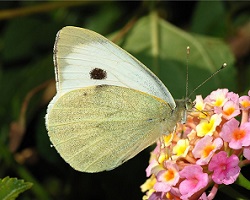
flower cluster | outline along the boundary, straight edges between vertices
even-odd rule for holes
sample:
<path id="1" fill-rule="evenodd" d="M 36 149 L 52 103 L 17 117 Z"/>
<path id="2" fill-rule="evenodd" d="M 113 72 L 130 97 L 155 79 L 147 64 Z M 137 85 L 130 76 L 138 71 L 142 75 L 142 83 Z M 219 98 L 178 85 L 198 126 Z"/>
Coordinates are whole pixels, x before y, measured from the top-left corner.
<path id="1" fill-rule="evenodd" d="M 240 173 L 240 167 L 250 163 L 250 118 L 249 114 L 250 104 L 250 90 L 247 96 L 240 97 L 236 94 L 225 89 L 217 89 L 204 99 L 200 96 L 196 97 L 194 108 L 191 113 L 187 116 L 187 122 L 184 124 L 178 124 L 174 132 L 169 135 L 165 136 L 158 142 L 156 147 L 151 154 L 150 163 L 146 170 L 147 177 L 149 177 L 145 183 L 141 186 L 141 190 L 147 194 L 142 199 L 148 200 L 183 199 L 213 199 L 218 189 L 219 184 L 229 185 L 235 182 Z M 211 189 L 208 195 L 205 191 L 209 188 Z M 239 123 L 238 118 L 241 118 Z"/>

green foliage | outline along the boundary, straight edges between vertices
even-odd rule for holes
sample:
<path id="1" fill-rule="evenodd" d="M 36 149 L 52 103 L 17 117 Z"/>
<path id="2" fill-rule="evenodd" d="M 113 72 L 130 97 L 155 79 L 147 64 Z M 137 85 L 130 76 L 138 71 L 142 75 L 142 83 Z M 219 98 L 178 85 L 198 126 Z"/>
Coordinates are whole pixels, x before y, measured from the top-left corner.
<path id="1" fill-rule="evenodd" d="M 246 176 L 245 178 L 242 174 L 240 174 L 237 180 L 237 184 L 245 188 L 245 189 L 250 190 L 250 182 L 247 178 L 246 180 Z"/>
<path id="2" fill-rule="evenodd" d="M 207 96 L 214 88 L 222 87 L 226 87 L 235 92 L 236 86 L 235 80 L 236 72 L 234 66 L 234 57 L 227 44 L 222 39 L 194 34 L 190 34 L 176 27 L 152 14 L 152 15 L 139 19 L 127 36 L 123 38 L 124 40 L 122 47 L 130 52 L 147 66 L 152 69 L 165 84 L 175 98 L 183 98 L 185 94 L 186 76 L 186 67 L 187 63 L 186 52 L 186 47 L 190 45 L 191 51 L 188 59 L 189 73 L 189 91 L 191 92 L 210 75 L 222 66 L 225 60 L 228 66 L 226 70 L 217 75 L 204 86 L 197 92 Z"/>
<path id="3" fill-rule="evenodd" d="M 248 27 L 250 16 L 246 9 L 250 6 L 249 2 L 200 1 L 194 2 L 161 1 L 157 2 L 83 1 L 50 1 L 46 2 L 34 1 L 20 1 L 16 2 L 6 1 L 1 3 L 0 18 L 1 22 L 0 33 L 0 97 L 0 117 L 1 121 L 0 132 L 0 178 L 8 176 L 17 177 L 29 182 L 6 178 L 1 180 L 0 191 L 0 197 L 5 190 L 1 190 L 2 181 L 12 185 L 7 189 L 13 189 L 17 195 L 33 185 L 31 189 L 20 195 L 19 199 L 23 200 L 38 199 L 115 199 L 119 200 L 128 199 L 142 199 L 139 187 L 145 180 L 145 169 L 148 163 L 149 152 L 145 151 L 120 167 L 114 170 L 97 174 L 88 174 L 76 172 L 60 158 L 55 149 L 50 147 L 50 143 L 45 126 L 44 118 L 47 105 L 55 93 L 53 56 L 53 47 L 57 31 L 67 25 L 77 26 L 91 29 L 112 39 L 122 47 L 155 72 L 168 88 L 175 99 L 185 97 L 186 73 L 187 60 L 189 67 L 189 93 L 204 80 L 219 68 L 225 61 L 228 66 L 193 94 L 192 100 L 196 94 L 208 95 L 212 90 L 225 87 L 237 93 L 246 94 L 250 87 L 249 52 L 249 27 Z M 217 195 L 216 199 L 235 199 L 239 197 L 246 200 L 249 196 L 248 181 L 241 177 L 237 185 L 223 187 Z M 246 179 L 250 180 L 249 167 L 245 166 L 242 173 Z M 191 47 L 190 54 L 187 59 L 186 50 L 187 45 Z M 233 196 L 225 191 L 236 191 Z M 238 28 L 242 28 L 241 34 L 237 34 Z"/>
<path id="4" fill-rule="evenodd" d="M 19 195 L 20 194 L 25 191 L 31 188 L 33 184 L 28 182 L 24 182 L 24 180 L 19 180 L 15 178 L 12 178 L 6 177 L 2 179 L 0 179 L 0 199 L 3 200 L 12 200 L 16 199 Z"/>
<path id="5" fill-rule="evenodd" d="M 226 22 L 227 18 L 226 14 L 226 8 L 223 2 L 221 1 L 200 1 L 196 6 L 195 13 L 194 11 L 192 23 L 190 29 L 193 32 L 201 34 L 208 34 L 212 36 L 223 37 L 227 36 L 226 35 Z M 199 16 L 203 16 L 202 18 Z M 222 20 L 217 20 L 220 19 Z"/>

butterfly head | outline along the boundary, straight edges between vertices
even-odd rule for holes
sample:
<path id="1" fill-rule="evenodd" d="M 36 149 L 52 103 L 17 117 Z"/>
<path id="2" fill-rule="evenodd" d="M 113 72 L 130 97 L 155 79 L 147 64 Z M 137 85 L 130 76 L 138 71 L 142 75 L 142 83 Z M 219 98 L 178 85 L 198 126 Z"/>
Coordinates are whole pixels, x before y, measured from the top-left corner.
<path id="1" fill-rule="evenodd" d="M 184 124 L 186 123 L 187 119 L 187 113 L 191 111 L 191 110 L 194 106 L 194 105 L 191 99 L 187 98 L 186 99 L 182 99 L 174 101 L 176 102 L 176 107 L 174 112 L 179 114 L 176 115 L 179 117 L 181 123 Z"/>

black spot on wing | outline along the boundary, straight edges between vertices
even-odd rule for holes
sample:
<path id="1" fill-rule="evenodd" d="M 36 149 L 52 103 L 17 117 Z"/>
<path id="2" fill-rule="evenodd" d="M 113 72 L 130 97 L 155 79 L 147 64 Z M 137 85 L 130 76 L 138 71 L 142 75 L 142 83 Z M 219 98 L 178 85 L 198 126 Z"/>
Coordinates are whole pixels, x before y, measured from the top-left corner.
<path id="1" fill-rule="evenodd" d="M 105 70 L 98 68 L 93 68 L 95 69 L 91 70 L 89 74 L 90 74 L 90 77 L 91 79 L 102 80 L 107 78 L 107 72 Z"/>

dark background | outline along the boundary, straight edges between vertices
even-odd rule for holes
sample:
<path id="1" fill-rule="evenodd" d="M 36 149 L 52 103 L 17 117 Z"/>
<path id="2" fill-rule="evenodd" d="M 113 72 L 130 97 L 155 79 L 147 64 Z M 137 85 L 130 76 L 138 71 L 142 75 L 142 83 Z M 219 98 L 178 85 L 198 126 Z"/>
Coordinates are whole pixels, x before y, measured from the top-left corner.
<path id="1" fill-rule="evenodd" d="M 67 25 L 89 28 L 103 35 L 114 35 L 128 26 L 128 33 L 133 27 L 133 22 L 138 21 L 143 17 L 149 15 L 154 9 L 160 18 L 191 34 L 200 34 L 206 37 L 217 37 L 223 40 L 231 51 L 234 60 L 230 66 L 233 72 L 233 78 L 215 86 L 212 82 L 202 87 L 201 92 L 206 96 L 212 91 L 205 89 L 210 86 L 215 90 L 219 87 L 226 87 L 230 84 L 230 89 L 241 95 L 246 94 L 250 87 L 249 55 L 250 45 L 250 2 L 227 1 L 209 2 L 183 2 L 177 1 L 173 2 L 161 1 L 154 2 L 148 1 L 117 2 L 93 1 L 49 1 L 45 2 L 21 1 L 5 2 L 1 1 L 0 6 L 0 87 L 1 91 L 0 100 L 0 115 L 1 119 L 0 134 L 0 178 L 7 176 L 16 177 L 34 183 L 32 189 L 23 193 L 19 198 L 24 200 L 37 199 L 64 199 L 109 200 L 142 199 L 143 195 L 140 190 L 140 186 L 146 180 L 145 171 L 148 163 L 150 148 L 142 152 L 133 159 L 114 170 L 95 174 L 88 174 L 75 171 L 66 163 L 62 159 L 50 145 L 44 123 L 47 105 L 54 94 L 54 71 L 52 57 L 52 51 L 56 34 L 58 30 Z M 179 98 L 185 95 L 183 91 L 177 93 L 174 89 L 176 82 L 168 86 L 173 95 Z M 234 184 L 232 188 L 246 196 L 250 195 L 248 191 Z M 190 84 L 196 81 L 197 74 L 190 65 Z M 229 187 L 223 187 L 216 199 L 225 198 Z M 249 177 L 249 167 L 243 167 L 244 176 Z M 145 55 L 138 53 L 139 59 L 147 65 L 147 59 L 143 60 Z M 178 55 L 182 60 L 187 58 L 184 50 Z M 224 80 L 230 75 L 231 70 L 223 72 Z M 185 81 L 179 85 L 185 89 Z M 165 84 L 171 81 L 162 79 Z M 214 70 L 204 73 L 209 75 Z M 184 71 L 187 66 L 182 63 Z M 178 74 L 174 74 L 175 77 L 178 81 Z M 221 66 L 215 66 L 216 70 Z"/>

